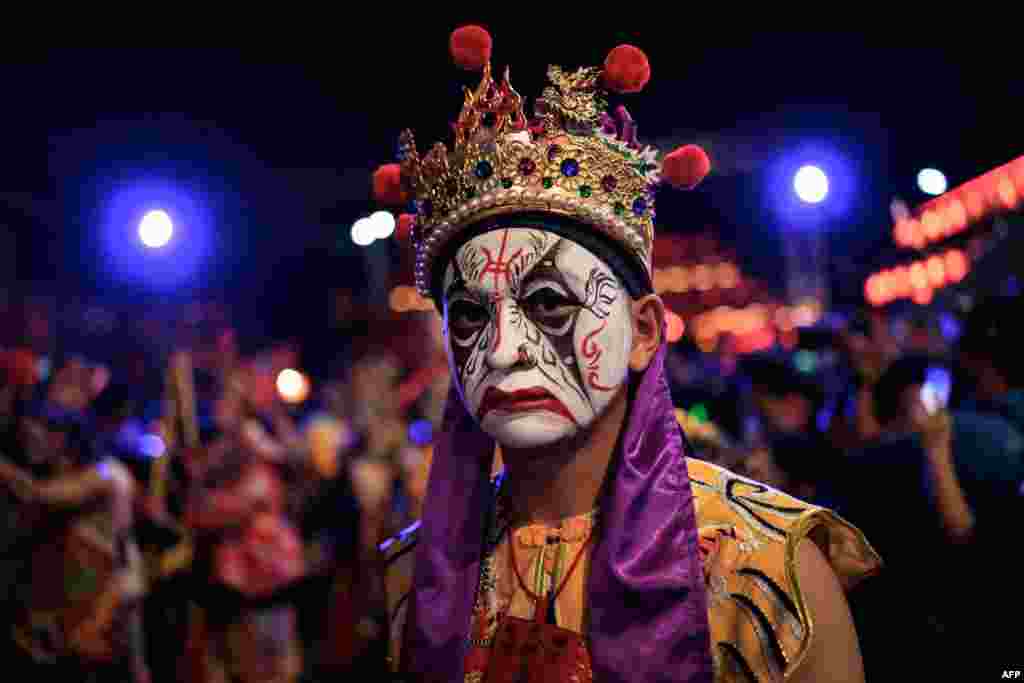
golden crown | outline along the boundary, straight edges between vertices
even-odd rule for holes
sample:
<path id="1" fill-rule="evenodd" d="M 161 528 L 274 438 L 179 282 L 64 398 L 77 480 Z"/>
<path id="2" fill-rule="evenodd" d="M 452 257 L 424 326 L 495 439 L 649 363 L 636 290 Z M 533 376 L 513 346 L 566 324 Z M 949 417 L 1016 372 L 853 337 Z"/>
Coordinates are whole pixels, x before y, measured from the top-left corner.
<path id="1" fill-rule="evenodd" d="M 399 148 L 400 196 L 415 198 L 417 212 L 410 234 L 416 252 L 415 285 L 422 295 L 430 298 L 433 262 L 448 242 L 470 225 L 495 216 L 535 211 L 567 217 L 607 235 L 639 264 L 651 280 L 654 233 L 654 191 L 662 176 L 662 162 L 656 149 L 637 144 L 636 127 L 623 106 L 608 114 L 605 92 L 610 70 L 617 69 L 614 80 L 634 83 L 619 88 L 620 93 L 641 89 L 649 74 L 645 55 L 634 47 L 615 48 L 629 63 L 616 68 L 611 54 L 604 68 L 582 68 L 570 73 L 554 65 L 547 70 L 550 83 L 536 103 L 531 122 L 524 115 L 523 99 L 511 86 L 507 69 L 500 83 L 493 79 L 489 61 L 482 60 L 483 77 L 475 90 L 466 89 L 464 105 L 455 125 L 453 150 L 439 142 L 421 158 L 411 131 L 402 132 Z M 678 149 L 674 185 L 692 187 L 707 173 L 707 157 L 695 146 Z"/>

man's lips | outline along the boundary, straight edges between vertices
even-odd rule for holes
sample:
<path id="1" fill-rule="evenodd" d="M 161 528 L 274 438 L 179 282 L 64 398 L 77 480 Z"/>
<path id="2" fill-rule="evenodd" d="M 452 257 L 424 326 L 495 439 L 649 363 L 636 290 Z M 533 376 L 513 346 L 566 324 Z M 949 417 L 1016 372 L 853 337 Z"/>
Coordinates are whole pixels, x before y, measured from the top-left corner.
<path id="1" fill-rule="evenodd" d="M 564 404 L 546 389 L 539 387 L 535 387 L 509 392 L 503 391 L 494 387 L 489 387 L 485 392 L 479 410 L 480 420 L 493 410 L 510 413 L 543 410 L 560 415 L 576 424 L 576 420 Z"/>

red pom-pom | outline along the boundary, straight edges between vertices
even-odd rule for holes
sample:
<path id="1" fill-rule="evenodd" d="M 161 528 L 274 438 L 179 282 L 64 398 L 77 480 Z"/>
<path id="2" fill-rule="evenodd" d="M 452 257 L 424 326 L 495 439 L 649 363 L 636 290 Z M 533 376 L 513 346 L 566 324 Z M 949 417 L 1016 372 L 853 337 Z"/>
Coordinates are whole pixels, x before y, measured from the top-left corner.
<path id="1" fill-rule="evenodd" d="M 710 159 L 701 147 L 692 144 L 678 148 L 666 156 L 662 161 L 661 170 L 662 178 L 677 189 L 691 189 L 700 183 L 708 174 L 711 168 Z"/>
<path id="2" fill-rule="evenodd" d="M 450 36 L 449 47 L 453 61 L 461 68 L 468 71 L 481 71 L 491 58 L 493 41 L 488 31 L 482 27 L 474 25 L 457 28 Z"/>
<path id="3" fill-rule="evenodd" d="M 645 53 L 637 47 L 630 45 L 620 45 L 612 50 L 606 58 L 604 68 L 604 79 L 605 85 L 608 89 L 621 94 L 639 93 L 649 81 L 651 74 L 650 64 Z"/>
<path id="4" fill-rule="evenodd" d="M 406 203 L 407 197 L 402 187 L 401 180 L 401 169 L 398 163 L 382 165 L 373 175 L 373 191 L 375 199 L 380 203 L 387 206 L 399 206 Z"/>
<path id="5" fill-rule="evenodd" d="M 416 216 L 413 214 L 404 213 L 399 216 L 397 228 L 395 232 L 396 239 L 400 242 L 406 242 L 409 240 L 416 221 Z"/>

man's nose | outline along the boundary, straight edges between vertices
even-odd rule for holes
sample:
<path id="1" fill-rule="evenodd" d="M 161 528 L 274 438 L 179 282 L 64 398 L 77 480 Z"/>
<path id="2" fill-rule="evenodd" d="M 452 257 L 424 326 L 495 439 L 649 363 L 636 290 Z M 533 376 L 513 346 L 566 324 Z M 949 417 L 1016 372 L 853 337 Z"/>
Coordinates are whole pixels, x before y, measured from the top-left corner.
<path id="1" fill-rule="evenodd" d="M 524 334 L 519 325 L 512 322 L 515 314 L 513 309 L 514 303 L 500 300 L 496 305 L 496 310 L 492 324 L 492 334 L 491 343 L 485 357 L 486 362 L 491 369 L 510 369 L 522 361 L 521 347 L 525 341 Z"/>

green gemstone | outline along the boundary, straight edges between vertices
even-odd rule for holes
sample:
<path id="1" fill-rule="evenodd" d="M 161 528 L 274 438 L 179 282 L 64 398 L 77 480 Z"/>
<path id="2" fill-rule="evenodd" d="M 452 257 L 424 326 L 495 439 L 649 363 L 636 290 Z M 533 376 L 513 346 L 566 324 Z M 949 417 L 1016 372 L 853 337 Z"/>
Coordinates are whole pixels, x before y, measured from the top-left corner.
<path id="1" fill-rule="evenodd" d="M 545 189 L 550 189 L 554 186 L 554 181 L 550 178 L 545 178 L 542 180 L 542 184 Z"/>
<path id="2" fill-rule="evenodd" d="M 502 184 L 503 188 L 508 189 L 512 187 L 513 186 L 513 182 L 510 178 L 506 178 L 502 180 Z"/>
<path id="3" fill-rule="evenodd" d="M 592 189 L 589 185 L 584 185 L 579 188 L 579 193 L 581 197 L 586 198 L 591 197 L 592 193 Z"/>
<path id="4" fill-rule="evenodd" d="M 617 202 L 614 206 L 614 211 L 616 215 L 623 215 L 625 211 L 625 206 L 621 202 Z"/>
<path id="5" fill-rule="evenodd" d="M 471 187 L 466 190 L 466 196 L 469 200 L 470 199 L 474 198 L 476 195 L 476 189 Z"/>

